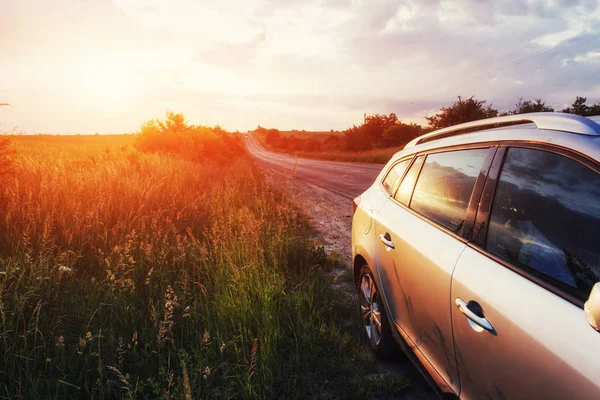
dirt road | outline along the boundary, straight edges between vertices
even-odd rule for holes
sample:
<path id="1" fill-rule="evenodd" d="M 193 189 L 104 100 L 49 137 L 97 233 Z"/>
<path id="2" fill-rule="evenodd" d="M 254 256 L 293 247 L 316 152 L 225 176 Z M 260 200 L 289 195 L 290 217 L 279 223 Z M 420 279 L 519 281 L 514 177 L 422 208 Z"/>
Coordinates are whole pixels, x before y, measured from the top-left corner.
<path id="1" fill-rule="evenodd" d="M 346 269 L 332 270 L 333 286 L 348 297 L 348 301 L 358 302 L 357 293 L 349 274 L 352 256 L 351 251 L 352 200 L 371 185 L 384 165 L 337 162 L 305 159 L 267 151 L 251 134 L 245 140 L 247 148 L 274 183 L 285 191 L 290 198 L 305 214 L 318 235 L 317 239 L 322 243 L 329 254 L 335 253 L 346 263 Z M 434 399 L 438 398 L 423 378 L 408 360 L 400 362 L 390 363 L 377 362 L 373 375 L 390 373 L 399 374 L 410 379 L 410 387 L 402 391 L 401 399 L 414 400 Z M 387 396 L 383 396 L 378 399 L 394 398 Z"/>
<path id="2" fill-rule="evenodd" d="M 368 164 L 314 160 L 303 158 L 296 158 L 291 156 L 270 152 L 263 148 L 255 137 L 248 135 L 246 143 L 248 149 L 261 164 L 284 174 L 293 174 L 296 179 L 322 188 L 351 200 L 363 192 L 372 184 L 382 168 L 383 164 Z"/>
<path id="3" fill-rule="evenodd" d="M 351 234 L 352 200 L 371 185 L 383 167 L 379 164 L 365 164 L 314 160 L 270 152 L 263 147 L 255 137 L 248 135 L 245 139 L 246 145 L 249 151 L 256 159 L 261 166 L 265 167 L 265 172 L 272 177 L 279 187 L 283 187 L 296 205 L 302 209 L 319 235 L 319 239 L 329 253 L 335 252 L 349 265 L 351 265 Z"/>

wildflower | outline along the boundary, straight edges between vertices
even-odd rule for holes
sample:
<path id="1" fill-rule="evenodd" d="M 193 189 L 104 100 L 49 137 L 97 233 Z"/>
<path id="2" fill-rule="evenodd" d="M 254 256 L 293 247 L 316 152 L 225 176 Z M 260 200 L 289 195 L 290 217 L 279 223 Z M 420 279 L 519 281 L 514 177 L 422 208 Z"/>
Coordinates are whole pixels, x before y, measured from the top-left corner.
<path id="1" fill-rule="evenodd" d="M 84 348 L 85 348 L 87 343 L 86 343 L 85 339 L 80 338 L 79 341 L 78 345 L 78 349 L 77 354 L 81 356 L 83 353 Z"/>
<path id="2" fill-rule="evenodd" d="M 149 271 L 146 278 L 145 283 L 147 285 L 151 284 L 150 283 L 151 276 L 153 272 L 154 267 L 152 267 Z"/>
<path id="3" fill-rule="evenodd" d="M 59 349 L 63 350 L 65 349 L 65 345 L 64 336 L 61 335 L 61 336 L 57 338 L 56 345 Z"/>
<path id="4" fill-rule="evenodd" d="M 206 380 L 211 373 L 211 369 L 208 366 L 204 368 L 202 372 L 203 373 L 202 378 Z"/>
<path id="5" fill-rule="evenodd" d="M 79 338 L 77 349 L 77 354 L 80 356 L 82 356 L 84 351 L 86 347 L 88 342 L 91 341 L 91 332 L 87 332 L 89 333 L 83 338 Z M 89 340 L 88 338 L 89 336 Z"/>
<path id="6" fill-rule="evenodd" d="M 71 268 L 61 265 L 58 269 L 58 277 L 60 280 L 63 276 L 67 276 L 70 275 L 73 271 Z"/>
<path id="7" fill-rule="evenodd" d="M 191 315 L 189 313 L 190 309 L 190 306 L 188 306 L 184 309 L 183 318 L 187 318 Z"/>
<path id="8" fill-rule="evenodd" d="M 48 356 L 46 359 L 46 363 L 50 363 L 51 361 L 51 360 Z"/>
<path id="9" fill-rule="evenodd" d="M 225 342 L 223 342 L 219 349 L 221 354 L 224 354 L 222 353 L 226 350 L 226 346 Z"/>
<path id="10" fill-rule="evenodd" d="M 167 328 L 165 323 L 161 322 L 158 328 L 157 339 L 157 340 L 159 347 L 162 347 L 164 343 L 168 338 L 168 334 L 170 333 Z"/>

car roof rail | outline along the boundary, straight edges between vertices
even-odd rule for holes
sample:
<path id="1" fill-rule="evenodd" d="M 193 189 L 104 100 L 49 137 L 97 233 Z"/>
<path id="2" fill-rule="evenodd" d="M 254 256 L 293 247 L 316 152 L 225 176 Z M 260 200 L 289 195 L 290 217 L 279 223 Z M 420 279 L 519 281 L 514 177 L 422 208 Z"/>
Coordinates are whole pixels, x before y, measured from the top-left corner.
<path id="1" fill-rule="evenodd" d="M 563 131 L 571 133 L 594 136 L 600 136 L 600 124 L 588 118 L 582 116 L 571 114 L 551 112 L 540 112 L 534 113 L 511 115 L 473 121 L 445 128 L 431 132 L 414 139 L 404 147 L 409 148 L 427 142 L 443 138 L 475 131 L 487 128 L 491 129 L 500 126 L 515 125 L 529 123 L 533 123 L 540 129 Z"/>

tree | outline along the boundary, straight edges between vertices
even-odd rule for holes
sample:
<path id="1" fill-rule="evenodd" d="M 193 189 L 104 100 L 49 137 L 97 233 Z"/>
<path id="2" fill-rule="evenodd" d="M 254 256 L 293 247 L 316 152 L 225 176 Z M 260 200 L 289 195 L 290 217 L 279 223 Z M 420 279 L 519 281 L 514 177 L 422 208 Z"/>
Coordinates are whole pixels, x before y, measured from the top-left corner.
<path id="1" fill-rule="evenodd" d="M 579 96 L 577 96 L 575 100 L 570 107 L 563 109 L 562 112 L 567 113 L 574 114 L 582 116 L 589 116 L 600 115 L 600 101 L 592 106 L 585 105 L 587 98 Z"/>
<path id="2" fill-rule="evenodd" d="M 373 148 L 379 146 L 381 137 L 386 129 L 399 123 L 399 121 L 395 113 L 391 113 L 388 115 L 375 114 L 366 116 L 363 124 L 359 126 L 354 126 L 344 131 L 346 139 L 348 150 L 360 150 Z"/>
<path id="3" fill-rule="evenodd" d="M 343 145 L 343 138 L 342 136 L 333 134 L 329 134 L 325 139 L 321 147 L 322 150 L 339 150 Z"/>
<path id="4" fill-rule="evenodd" d="M 267 129 L 259 125 L 258 125 L 256 129 L 252 132 L 260 134 L 262 133 L 266 133 L 267 131 Z"/>
<path id="5" fill-rule="evenodd" d="M 388 147 L 395 146 L 399 146 L 407 143 L 411 140 L 421 135 L 422 135 L 423 131 L 422 127 L 416 123 L 406 124 L 401 122 L 397 124 L 387 128 L 384 132 L 381 138 L 381 146 Z"/>
<path id="6" fill-rule="evenodd" d="M 193 161 L 202 160 L 210 160 L 225 164 L 238 157 L 244 152 L 239 136 L 235 136 L 228 133 L 219 127 L 211 128 L 199 125 L 188 124 L 183 114 L 179 113 L 167 112 L 165 120 L 155 119 L 146 122 L 141 126 L 135 146 L 142 151 L 172 154 L 178 154 Z"/>
<path id="7" fill-rule="evenodd" d="M 439 129 L 458 124 L 482 119 L 494 117 L 498 115 L 498 110 L 492 108 L 491 104 L 489 105 L 485 105 L 486 101 L 478 101 L 472 96 L 465 100 L 460 96 L 458 96 L 458 100 L 449 107 L 442 107 L 439 113 L 435 115 L 426 117 L 431 128 L 435 129 Z"/>
<path id="8" fill-rule="evenodd" d="M 157 124 L 163 132 L 167 133 L 176 134 L 182 134 L 186 132 L 190 128 L 187 123 L 186 119 L 182 113 L 176 113 L 171 111 L 167 111 L 165 120 L 163 121 L 156 119 Z"/>
<path id="9" fill-rule="evenodd" d="M 515 109 L 508 114 L 521 114 L 537 112 L 555 112 L 554 108 L 550 106 L 547 106 L 545 102 L 541 98 L 537 98 L 533 100 L 529 100 L 523 101 L 523 97 L 519 97 L 518 101 L 515 105 Z"/>
<path id="10" fill-rule="evenodd" d="M 279 130 L 275 129 L 269 129 L 267 131 L 265 139 L 268 144 L 277 147 L 277 144 L 280 142 L 281 138 Z"/>
<path id="11" fill-rule="evenodd" d="M 211 128 L 214 133 L 220 136 L 227 134 L 227 131 L 221 127 L 219 126 L 221 125 L 217 125 Z"/>

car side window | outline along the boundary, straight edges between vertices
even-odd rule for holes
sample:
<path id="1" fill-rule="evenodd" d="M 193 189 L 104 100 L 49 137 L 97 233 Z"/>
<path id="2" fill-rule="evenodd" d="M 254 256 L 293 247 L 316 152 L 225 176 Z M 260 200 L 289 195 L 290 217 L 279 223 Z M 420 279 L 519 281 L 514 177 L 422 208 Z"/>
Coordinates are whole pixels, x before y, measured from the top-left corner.
<path id="1" fill-rule="evenodd" d="M 415 182 L 419 173 L 424 160 L 426 156 L 419 156 L 413 163 L 409 170 L 406 174 L 403 180 L 394 197 L 399 201 L 405 205 L 407 205 L 410 200 Z"/>
<path id="2" fill-rule="evenodd" d="M 390 170 L 384 179 L 382 183 L 385 188 L 390 194 L 394 192 L 408 165 L 411 159 L 409 159 L 400 162 L 394 165 Z"/>
<path id="3" fill-rule="evenodd" d="M 491 210 L 489 227 L 485 249 L 513 265 L 559 286 L 565 285 L 582 298 L 587 298 L 593 285 L 600 280 L 600 253 L 598 245 L 600 234 L 600 175 L 582 163 L 558 154 L 540 150 L 520 148 L 510 148 L 507 153 L 499 180 Z"/>
<path id="4" fill-rule="evenodd" d="M 483 166 L 488 149 L 477 149 L 461 150 L 441 153 L 429 154 L 426 159 L 416 184 L 410 205 L 412 209 L 456 233 L 460 232 L 465 221 L 470 198 L 478 176 Z"/>

